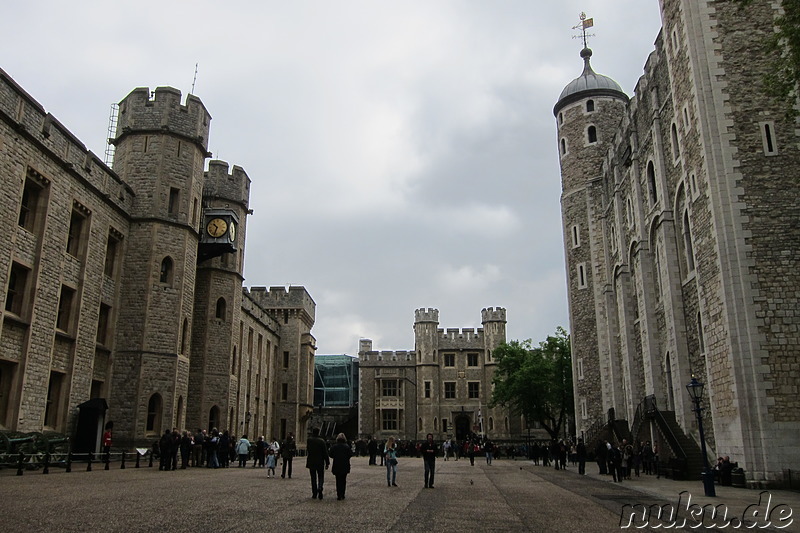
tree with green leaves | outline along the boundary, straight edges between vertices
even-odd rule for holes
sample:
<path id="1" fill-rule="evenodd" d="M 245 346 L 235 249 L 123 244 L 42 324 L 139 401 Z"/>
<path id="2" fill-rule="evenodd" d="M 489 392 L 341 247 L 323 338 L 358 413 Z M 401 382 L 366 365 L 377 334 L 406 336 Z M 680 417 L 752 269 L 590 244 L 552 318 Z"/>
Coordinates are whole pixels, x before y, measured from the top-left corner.
<path id="1" fill-rule="evenodd" d="M 532 340 L 519 341 L 513 340 L 497 347 L 492 355 L 497 364 L 493 380 L 494 389 L 489 407 L 501 406 L 509 408 L 513 413 L 523 415 L 529 423 L 537 421 L 555 440 L 562 431 L 568 417 L 574 414 L 570 344 L 569 335 L 562 327 L 558 327 L 554 335 L 550 335 L 536 347 L 532 346 Z"/>

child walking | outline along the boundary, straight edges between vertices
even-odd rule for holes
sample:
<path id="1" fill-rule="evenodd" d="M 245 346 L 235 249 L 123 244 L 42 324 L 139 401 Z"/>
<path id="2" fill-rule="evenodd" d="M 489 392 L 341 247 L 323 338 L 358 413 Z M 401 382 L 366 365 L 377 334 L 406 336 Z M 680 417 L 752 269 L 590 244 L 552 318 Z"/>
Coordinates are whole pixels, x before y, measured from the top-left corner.
<path id="1" fill-rule="evenodd" d="M 275 469 L 277 460 L 277 456 L 271 448 L 267 448 L 266 452 L 267 454 L 266 466 L 267 470 L 267 478 L 275 477 Z"/>

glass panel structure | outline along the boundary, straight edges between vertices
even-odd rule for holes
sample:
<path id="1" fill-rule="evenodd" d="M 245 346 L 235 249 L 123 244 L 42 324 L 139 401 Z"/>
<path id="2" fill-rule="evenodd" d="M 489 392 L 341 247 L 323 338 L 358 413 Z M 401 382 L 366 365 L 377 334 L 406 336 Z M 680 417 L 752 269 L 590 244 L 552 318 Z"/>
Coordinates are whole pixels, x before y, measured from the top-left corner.
<path id="1" fill-rule="evenodd" d="M 353 407 L 357 401 L 358 395 L 358 358 L 347 355 L 318 355 L 314 357 L 315 368 L 314 391 L 314 405 L 326 407 Z"/>

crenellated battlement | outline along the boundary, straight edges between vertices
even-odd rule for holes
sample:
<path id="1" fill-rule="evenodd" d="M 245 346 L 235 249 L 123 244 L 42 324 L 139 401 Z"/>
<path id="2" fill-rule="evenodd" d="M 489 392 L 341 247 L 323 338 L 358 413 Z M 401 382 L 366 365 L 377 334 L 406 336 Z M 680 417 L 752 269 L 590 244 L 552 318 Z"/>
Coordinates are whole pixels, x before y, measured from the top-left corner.
<path id="1" fill-rule="evenodd" d="M 204 174 L 205 178 L 202 196 L 216 200 L 227 200 L 241 205 L 246 211 L 249 203 L 250 186 L 251 180 L 243 168 L 235 164 L 229 172 L 229 163 L 219 160 L 210 160 L 208 169 Z"/>
<path id="2" fill-rule="evenodd" d="M 146 86 L 135 89 L 120 102 L 118 121 L 114 142 L 115 145 L 125 136 L 133 133 L 156 132 L 171 132 L 198 144 L 207 153 L 209 130 L 211 117 L 201 100 L 192 94 L 187 95 L 185 104 L 181 104 L 181 91 L 171 87 L 158 87 L 152 93 Z"/>
<path id="3" fill-rule="evenodd" d="M 359 352 L 359 358 L 360 364 L 367 362 L 374 364 L 378 364 L 385 363 L 389 366 L 395 366 L 399 363 L 407 363 L 410 365 L 415 363 L 416 352 L 412 350 L 408 351 L 398 350 L 400 351 L 381 351 L 369 350 L 371 351 Z"/>
<path id="4" fill-rule="evenodd" d="M 432 308 L 420 308 L 415 311 L 415 323 L 426 322 L 433 322 L 438 324 L 439 320 L 439 313 L 438 309 Z"/>
<path id="5" fill-rule="evenodd" d="M 506 308 L 497 307 L 497 308 L 490 307 L 488 308 L 484 308 L 481 312 L 482 319 L 482 323 L 493 322 L 507 322 L 506 317 Z"/>
<path id="6" fill-rule="evenodd" d="M 305 311 L 312 322 L 315 320 L 315 310 L 316 304 L 306 289 L 302 286 L 274 286 L 269 288 L 263 287 L 251 287 L 248 293 L 250 297 L 266 310 L 298 310 Z"/>

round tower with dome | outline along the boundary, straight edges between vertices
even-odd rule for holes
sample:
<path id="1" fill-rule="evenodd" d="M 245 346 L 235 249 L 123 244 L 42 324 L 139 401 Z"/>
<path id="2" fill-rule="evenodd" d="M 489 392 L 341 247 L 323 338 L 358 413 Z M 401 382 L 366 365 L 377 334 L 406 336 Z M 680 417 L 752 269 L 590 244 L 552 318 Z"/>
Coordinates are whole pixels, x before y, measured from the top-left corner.
<path id="1" fill-rule="evenodd" d="M 570 331 L 582 334 L 572 334 L 573 378 L 576 401 L 576 417 L 600 419 L 608 406 L 590 399 L 597 398 L 600 390 L 607 391 L 612 386 L 608 372 L 601 372 L 600 367 L 608 364 L 607 354 L 599 353 L 598 346 L 607 346 L 607 342 L 596 342 L 604 334 L 597 329 L 597 310 L 605 307 L 596 305 L 604 296 L 604 287 L 593 280 L 605 279 L 604 238 L 606 222 L 604 197 L 607 193 L 599 179 L 604 158 L 612 138 L 627 110 L 629 98 L 612 78 L 596 73 L 591 66 L 592 51 L 585 45 L 580 54 L 584 64 L 582 73 L 563 88 L 554 109 L 557 127 L 562 184 L 561 202 L 570 313 Z"/>

